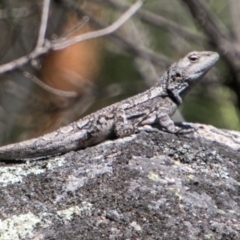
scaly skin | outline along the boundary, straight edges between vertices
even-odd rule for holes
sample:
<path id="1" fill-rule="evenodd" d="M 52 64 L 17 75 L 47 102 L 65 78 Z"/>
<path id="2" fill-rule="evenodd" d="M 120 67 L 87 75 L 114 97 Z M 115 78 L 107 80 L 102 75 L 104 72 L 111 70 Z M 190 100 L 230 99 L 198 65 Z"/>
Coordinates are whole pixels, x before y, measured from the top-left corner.
<path id="1" fill-rule="evenodd" d="M 152 125 L 157 123 L 161 126 L 163 130 L 172 133 L 185 132 L 185 130 L 176 126 L 170 117 L 175 112 L 177 108 L 182 102 L 182 98 L 190 89 L 194 85 L 200 80 L 215 63 L 220 56 L 214 52 L 197 52 L 195 51 L 188 54 L 176 63 L 172 64 L 159 80 L 155 86 L 142 93 L 102 109 L 55 131 L 37 138 L 10 145 L 4 146 L 0 148 L 0 159 L 3 160 L 29 159 L 39 157 L 43 157 L 55 154 L 65 153 L 74 150 L 82 149 L 102 142 L 114 134 L 118 137 L 123 137 L 132 134 L 138 127 L 146 125 Z"/>

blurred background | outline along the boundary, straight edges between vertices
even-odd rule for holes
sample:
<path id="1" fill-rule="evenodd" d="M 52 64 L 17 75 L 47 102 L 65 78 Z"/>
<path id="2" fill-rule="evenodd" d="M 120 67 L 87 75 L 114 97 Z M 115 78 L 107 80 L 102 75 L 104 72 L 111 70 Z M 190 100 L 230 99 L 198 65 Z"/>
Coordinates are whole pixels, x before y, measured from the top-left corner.
<path id="1" fill-rule="evenodd" d="M 189 52 L 195 50 L 200 51 L 204 50 L 217 51 L 220 55 L 220 60 L 197 87 L 187 96 L 180 110 L 182 115 L 176 116 L 175 120 L 210 124 L 220 128 L 240 130 L 240 0 L 147 0 L 142 8 L 115 32 L 106 36 L 85 41 L 57 51 L 48 51 L 44 54 L 39 54 L 34 58 L 28 57 L 38 44 L 39 36 L 39 30 L 42 24 L 42 13 L 47 1 L 33 0 L 2 0 L 0 4 L 0 73 L 0 145 L 23 140 L 41 135 L 67 124 L 89 113 L 143 91 L 153 85 L 171 63 L 178 60 Z M 56 43 L 59 39 L 67 39 L 105 28 L 115 22 L 135 1 L 131 0 L 51 0 L 48 8 L 46 30 L 43 45 Z M 18 60 L 27 55 L 24 64 Z M 10 68 L 5 67 L 8 62 Z"/>

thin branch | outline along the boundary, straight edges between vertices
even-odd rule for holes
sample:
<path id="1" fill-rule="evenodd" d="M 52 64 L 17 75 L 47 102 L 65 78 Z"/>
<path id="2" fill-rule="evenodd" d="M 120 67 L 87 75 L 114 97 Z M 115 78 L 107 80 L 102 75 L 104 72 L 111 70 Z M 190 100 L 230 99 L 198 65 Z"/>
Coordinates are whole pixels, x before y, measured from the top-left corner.
<path id="1" fill-rule="evenodd" d="M 176 33 L 180 36 L 184 38 L 192 39 L 196 41 L 207 41 L 207 38 L 205 37 L 201 34 L 195 32 L 188 28 L 180 26 L 180 25 L 170 20 L 155 14 L 149 11 L 144 9 L 140 9 L 136 14 L 136 16 L 144 22 L 151 25 L 158 27 L 167 31 Z M 119 10 L 124 11 L 129 7 L 129 4 L 118 1 L 108 0 L 104 0 L 106 1 L 101 1 L 101 3 Z M 99 2 L 100 1 L 94 0 L 95 1 Z"/>
<path id="2" fill-rule="evenodd" d="M 190 0 L 182 0 L 189 8 L 193 16 L 198 22 L 206 33 L 208 37 L 211 41 L 213 45 L 217 47 L 219 51 L 231 67 L 232 71 L 235 76 L 235 80 L 232 83 L 232 87 L 231 87 L 237 96 L 238 106 L 240 109 L 240 94 L 239 96 L 240 88 L 240 73 L 239 75 L 240 69 L 240 50 L 239 43 L 235 42 L 237 41 L 231 37 L 230 33 L 221 27 L 221 24 L 214 15 L 212 10 L 210 10 L 209 6 L 207 7 L 203 0 L 202 1 Z"/>
<path id="3" fill-rule="evenodd" d="M 31 79 L 35 84 L 39 85 L 39 86 L 52 94 L 63 97 L 70 98 L 74 98 L 80 95 L 76 92 L 64 91 L 53 88 L 46 84 L 36 77 L 28 72 L 24 71 L 23 74 L 25 77 Z"/>
<path id="4" fill-rule="evenodd" d="M 133 43 L 135 43 L 138 48 L 141 49 L 149 49 L 149 47 L 152 41 L 152 37 L 154 37 L 150 34 L 149 33 L 149 29 L 143 26 L 143 24 L 137 23 L 137 25 L 135 21 L 130 21 L 130 22 L 124 29 L 123 35 L 126 35 L 129 40 Z M 134 58 L 134 61 L 138 69 L 138 71 L 141 75 L 143 80 L 147 86 L 151 87 L 152 86 L 157 82 L 159 78 L 159 74 L 157 72 L 155 68 L 156 65 L 154 65 L 150 58 L 146 55 L 145 54 L 144 58 Z"/>
<path id="5" fill-rule="evenodd" d="M 95 31 L 88 33 L 83 34 L 77 37 L 75 37 L 69 40 L 55 40 L 52 42 L 48 40 L 45 39 L 42 45 L 37 48 L 36 48 L 29 54 L 25 56 L 19 58 L 8 63 L 4 64 L 0 66 L 0 74 L 14 69 L 18 67 L 20 67 L 27 63 L 31 60 L 40 56 L 41 55 L 46 53 L 51 50 L 58 50 L 63 49 L 77 43 L 95 38 L 101 37 L 110 34 L 119 28 L 139 10 L 143 4 L 143 0 L 139 0 L 134 4 L 117 20 L 111 25 L 104 29 Z"/>
<path id="6" fill-rule="evenodd" d="M 148 48 L 141 46 L 141 47 L 132 42 L 132 41 L 123 35 L 118 33 L 119 32 L 113 32 L 109 37 L 111 40 L 120 44 L 121 48 L 125 51 L 143 59 L 148 59 L 153 63 L 157 65 L 162 65 L 165 67 L 170 65 L 171 61 L 165 56 L 156 52 L 155 52 Z M 95 27 L 100 28 L 105 28 L 106 26 L 89 13 L 81 10 L 77 10 L 79 12 L 90 17 L 90 21 Z"/>
<path id="7" fill-rule="evenodd" d="M 233 26 L 233 31 L 238 42 L 240 42 L 240 17 L 239 13 L 240 9 L 240 1 L 238 0 L 229 0 L 228 2 L 231 13 L 231 15 Z"/>
<path id="8" fill-rule="evenodd" d="M 82 28 L 89 22 L 89 18 L 88 16 L 84 16 L 78 24 L 68 31 L 64 33 L 64 34 L 60 36 L 60 39 L 64 39 L 64 38 L 66 39 L 75 33 Z"/>
<path id="9" fill-rule="evenodd" d="M 44 42 L 46 29 L 47 28 L 48 14 L 49 10 L 50 0 L 44 0 L 42 11 L 41 20 L 40 28 L 39 29 L 38 38 L 36 46 L 36 48 L 38 48 L 42 46 Z"/>
<path id="10" fill-rule="evenodd" d="M 59 40 L 54 44 L 52 49 L 55 50 L 59 50 L 65 48 L 83 41 L 100 37 L 111 34 L 119 28 L 128 20 L 142 7 L 143 3 L 143 1 L 141 0 L 139 0 L 129 8 L 120 18 L 111 25 L 103 29 L 92 32 L 89 32 L 85 34 L 83 34 L 79 36 L 74 37 L 68 40 L 65 40 L 61 41 L 61 39 Z"/>
<path id="11" fill-rule="evenodd" d="M 207 33 L 208 37 L 212 39 L 218 46 L 218 47 L 222 47 L 226 45 L 227 37 L 228 39 L 228 34 L 222 26 L 222 24 L 218 19 L 210 8 L 204 1 L 186 0 L 182 0 L 182 2 L 186 3 L 193 15 L 201 26 L 202 26 L 204 31 Z"/>
<path id="12" fill-rule="evenodd" d="M 48 52 L 51 48 L 51 44 L 50 42 L 45 40 L 45 44 L 37 49 L 34 49 L 30 54 L 19 58 L 8 63 L 4 64 L 3 63 L 0 67 L 0 74 L 7 72 L 14 69 L 22 66 L 29 62 L 31 60 L 38 57 L 39 56 L 43 54 Z"/>

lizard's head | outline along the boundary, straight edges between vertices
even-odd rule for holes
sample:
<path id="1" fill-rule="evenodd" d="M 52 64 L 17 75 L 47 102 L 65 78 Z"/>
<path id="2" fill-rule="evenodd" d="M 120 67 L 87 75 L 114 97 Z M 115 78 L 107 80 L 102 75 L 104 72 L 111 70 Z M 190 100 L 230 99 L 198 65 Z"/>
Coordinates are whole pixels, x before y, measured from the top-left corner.
<path id="1" fill-rule="evenodd" d="M 181 99 L 180 95 L 187 92 L 187 91 L 191 86 L 196 84 L 207 72 L 215 63 L 219 58 L 218 53 L 214 52 L 207 51 L 199 52 L 195 51 L 188 54 L 177 63 L 174 64 L 169 68 L 168 73 L 167 90 L 172 96 L 176 97 L 177 102 L 181 103 Z"/>

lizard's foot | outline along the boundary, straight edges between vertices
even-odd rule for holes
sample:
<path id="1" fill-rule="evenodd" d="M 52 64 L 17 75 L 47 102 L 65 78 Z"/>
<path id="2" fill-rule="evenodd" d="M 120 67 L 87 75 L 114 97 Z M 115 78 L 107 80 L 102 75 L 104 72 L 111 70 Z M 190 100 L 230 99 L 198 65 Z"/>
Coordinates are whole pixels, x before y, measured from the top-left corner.
<path id="1" fill-rule="evenodd" d="M 193 127 L 190 125 L 183 124 L 181 123 L 177 123 L 175 126 L 176 131 L 174 132 L 177 134 L 189 134 L 194 132 L 198 130 L 198 128 L 194 127 Z"/>

